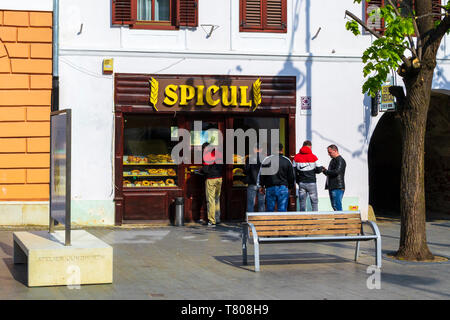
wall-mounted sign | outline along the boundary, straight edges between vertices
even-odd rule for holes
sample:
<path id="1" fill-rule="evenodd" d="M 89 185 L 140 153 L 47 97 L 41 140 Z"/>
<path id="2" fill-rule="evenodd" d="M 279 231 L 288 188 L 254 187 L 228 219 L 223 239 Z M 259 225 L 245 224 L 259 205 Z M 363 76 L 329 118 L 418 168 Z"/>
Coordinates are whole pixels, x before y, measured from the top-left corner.
<path id="1" fill-rule="evenodd" d="M 394 85 L 394 83 L 393 79 L 389 79 L 382 85 L 381 90 L 379 105 L 379 108 L 380 112 L 393 111 L 397 110 L 396 109 L 396 104 L 395 97 L 389 92 L 389 88 Z"/>
<path id="2" fill-rule="evenodd" d="M 301 99 L 300 104 L 301 102 L 301 107 L 300 114 L 303 115 L 311 115 L 311 97 L 309 96 L 302 96 Z"/>
<path id="3" fill-rule="evenodd" d="M 233 111 L 254 111 L 261 104 L 262 100 L 261 86 L 262 82 L 259 78 L 252 82 L 248 80 L 232 79 L 223 82 L 219 82 L 215 79 L 200 79 L 196 78 L 174 79 L 160 79 L 153 77 L 149 80 L 150 88 L 150 96 L 149 101 L 156 111 L 166 110 L 175 108 L 183 110 L 189 110 L 202 108 L 207 110 L 211 108 L 224 109 L 233 109 Z"/>

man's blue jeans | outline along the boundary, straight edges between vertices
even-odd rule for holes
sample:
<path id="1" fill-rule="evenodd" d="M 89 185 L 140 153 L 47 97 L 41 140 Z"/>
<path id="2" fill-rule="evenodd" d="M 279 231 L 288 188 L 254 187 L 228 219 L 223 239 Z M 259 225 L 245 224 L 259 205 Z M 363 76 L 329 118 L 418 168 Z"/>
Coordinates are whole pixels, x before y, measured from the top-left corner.
<path id="1" fill-rule="evenodd" d="M 260 212 L 264 212 L 265 210 L 265 195 L 263 194 L 258 192 L 259 188 L 255 185 L 249 185 L 247 188 L 247 212 L 254 212 L 255 201 L 256 195 L 258 199 L 258 211 Z"/>
<path id="2" fill-rule="evenodd" d="M 331 189 L 333 190 L 329 190 L 330 201 L 334 211 L 342 211 L 342 200 L 344 193 L 345 190 L 343 189 Z"/>
<path id="3" fill-rule="evenodd" d="M 266 198 L 267 206 L 266 210 L 267 212 L 271 212 L 275 211 L 275 204 L 277 204 L 277 211 L 280 212 L 286 212 L 287 210 L 288 203 L 289 197 L 289 190 L 287 186 L 282 185 L 280 186 L 273 186 L 266 189 Z"/>

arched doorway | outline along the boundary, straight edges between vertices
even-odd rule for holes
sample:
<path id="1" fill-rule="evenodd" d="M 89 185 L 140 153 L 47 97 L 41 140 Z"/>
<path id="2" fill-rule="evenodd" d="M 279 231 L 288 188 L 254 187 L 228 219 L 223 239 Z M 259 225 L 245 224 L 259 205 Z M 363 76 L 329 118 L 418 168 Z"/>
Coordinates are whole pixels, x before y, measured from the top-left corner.
<path id="1" fill-rule="evenodd" d="M 395 113 L 385 113 L 380 119 L 372 136 L 368 152 L 369 178 L 369 203 L 373 208 L 376 215 L 387 216 L 399 216 L 400 188 L 401 148 L 401 136 L 400 121 Z M 442 91 L 433 91 L 432 93 L 427 123 L 427 130 L 425 144 L 425 181 L 427 216 L 434 215 L 450 215 L 450 197 L 448 191 L 450 187 L 450 120 L 449 93 Z"/>

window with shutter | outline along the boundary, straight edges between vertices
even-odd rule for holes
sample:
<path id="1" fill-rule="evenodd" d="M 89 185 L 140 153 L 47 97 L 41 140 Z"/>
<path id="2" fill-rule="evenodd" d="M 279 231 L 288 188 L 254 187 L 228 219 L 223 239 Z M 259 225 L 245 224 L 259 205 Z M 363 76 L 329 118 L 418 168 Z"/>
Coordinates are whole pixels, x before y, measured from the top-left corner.
<path id="1" fill-rule="evenodd" d="M 179 15 L 179 25 L 182 26 L 186 26 L 193 27 L 198 26 L 198 0 L 180 0 L 178 15 Z"/>
<path id="2" fill-rule="evenodd" d="M 287 32 L 287 9 L 286 0 L 241 0 L 240 5 L 240 31 L 245 32 Z"/>
<path id="3" fill-rule="evenodd" d="M 198 26 L 198 0 L 112 0 L 112 24 L 124 25 L 128 25 L 132 28 L 145 29 L 160 29 L 173 30 L 177 29 L 181 26 L 187 26 L 194 27 Z"/>
<path id="4" fill-rule="evenodd" d="M 131 24 L 136 20 L 134 15 L 136 11 L 133 7 L 134 1 L 132 0 L 112 0 L 112 23 L 115 24 Z"/>
<path id="5" fill-rule="evenodd" d="M 368 27 L 373 30 L 382 34 L 383 34 L 384 30 L 384 21 L 375 13 L 370 17 L 370 13 L 380 8 L 385 5 L 385 0 L 366 0 L 365 5 L 365 20 Z M 436 21 L 441 20 L 441 17 L 439 15 L 441 12 L 440 4 L 441 6 L 441 0 L 432 0 L 432 13 L 437 14 L 433 16 L 433 20 Z M 413 9 L 415 0 L 409 0 L 412 3 Z M 406 4 L 403 1 L 398 5 L 401 6 Z"/>
<path id="6" fill-rule="evenodd" d="M 381 33 L 384 31 L 384 22 L 378 14 L 376 14 L 376 10 L 380 9 L 384 4 L 384 0 L 371 0 L 365 2 L 365 20 L 366 24 L 369 28 L 370 29 L 375 31 Z"/>

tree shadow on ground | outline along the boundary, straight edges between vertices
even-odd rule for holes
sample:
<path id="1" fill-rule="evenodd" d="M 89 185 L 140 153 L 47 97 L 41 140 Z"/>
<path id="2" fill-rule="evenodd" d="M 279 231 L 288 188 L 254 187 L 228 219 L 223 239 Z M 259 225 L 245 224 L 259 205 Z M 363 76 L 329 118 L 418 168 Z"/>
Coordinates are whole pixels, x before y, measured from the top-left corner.
<path id="1" fill-rule="evenodd" d="M 390 273 L 382 272 L 381 277 L 381 282 L 387 282 L 391 284 L 416 290 L 447 297 L 447 300 L 450 296 L 450 293 L 446 293 L 441 291 L 428 289 L 430 287 L 434 287 L 441 281 L 434 278 L 428 277 L 411 275 L 399 274 L 394 274 Z M 422 287 L 426 285 L 426 288 Z"/>

